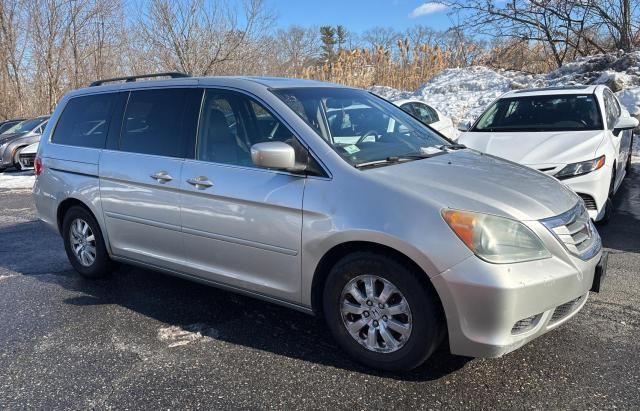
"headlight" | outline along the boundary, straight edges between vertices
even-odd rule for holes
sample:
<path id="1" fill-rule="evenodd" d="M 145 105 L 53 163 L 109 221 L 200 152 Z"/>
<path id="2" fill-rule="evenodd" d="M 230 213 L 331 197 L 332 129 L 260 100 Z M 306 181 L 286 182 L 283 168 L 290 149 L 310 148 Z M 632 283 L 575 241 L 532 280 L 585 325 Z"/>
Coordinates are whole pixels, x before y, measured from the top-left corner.
<path id="1" fill-rule="evenodd" d="M 606 157 L 603 155 L 595 159 L 582 162 L 575 163 L 569 164 L 562 169 L 558 173 L 554 176 L 559 179 L 564 179 L 586 174 L 599 169 L 604 166 Z"/>
<path id="2" fill-rule="evenodd" d="M 535 233 L 522 223 L 511 219 L 484 214 L 448 209 L 442 211 L 443 218 L 454 232 L 475 255 L 484 260 L 491 263 L 511 263 L 529 261 L 547 258 L 552 256 Z"/>

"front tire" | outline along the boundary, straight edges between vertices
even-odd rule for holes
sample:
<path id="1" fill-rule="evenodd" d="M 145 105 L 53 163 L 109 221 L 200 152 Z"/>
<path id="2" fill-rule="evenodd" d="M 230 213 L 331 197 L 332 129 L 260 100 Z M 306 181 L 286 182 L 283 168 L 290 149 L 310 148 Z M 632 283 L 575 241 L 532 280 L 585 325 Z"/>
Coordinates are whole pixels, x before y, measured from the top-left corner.
<path id="1" fill-rule="evenodd" d="M 606 200 L 604 214 L 602 218 L 598 223 L 602 225 L 606 225 L 609 221 L 614 211 L 613 201 L 615 185 L 616 175 L 615 171 L 614 171 L 611 178 L 608 196 Z"/>
<path id="2" fill-rule="evenodd" d="M 627 177 L 630 173 L 631 171 L 632 162 L 633 150 L 633 140 L 634 138 L 632 133 L 632 135 L 629 150 L 629 154 L 627 160 L 627 162 L 625 168 L 626 173 Z"/>
<path id="3" fill-rule="evenodd" d="M 105 276 L 111 272 L 111 264 L 99 226 L 92 214 L 84 208 L 79 206 L 73 206 L 65 214 L 62 227 L 62 232 L 67 256 L 72 266 L 83 276 L 89 278 L 100 278 Z"/>
<path id="4" fill-rule="evenodd" d="M 420 366 L 442 342 L 445 328 L 440 304 L 424 273 L 383 255 L 366 252 L 359 252 L 344 257 L 333 267 L 326 281 L 323 298 L 323 310 L 329 329 L 340 346 L 357 361 L 369 367 L 387 371 L 405 371 Z"/>
<path id="5" fill-rule="evenodd" d="M 13 167 L 18 171 L 22 171 L 22 166 L 19 161 L 19 153 L 20 149 L 17 149 L 13 159 Z"/>

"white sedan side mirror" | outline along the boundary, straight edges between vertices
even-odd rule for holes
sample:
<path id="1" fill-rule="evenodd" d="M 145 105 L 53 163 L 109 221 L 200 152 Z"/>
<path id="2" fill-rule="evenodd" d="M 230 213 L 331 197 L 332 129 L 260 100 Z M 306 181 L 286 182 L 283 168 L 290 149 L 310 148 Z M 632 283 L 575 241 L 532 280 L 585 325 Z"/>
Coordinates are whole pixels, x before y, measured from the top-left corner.
<path id="1" fill-rule="evenodd" d="M 638 127 L 639 121 L 635 118 L 625 115 L 623 115 L 618 118 L 613 131 L 614 135 L 618 135 L 622 130 L 627 130 L 634 129 Z"/>
<path id="2" fill-rule="evenodd" d="M 471 122 L 469 121 L 463 121 L 458 123 L 457 129 L 462 132 L 468 131 L 471 127 Z"/>

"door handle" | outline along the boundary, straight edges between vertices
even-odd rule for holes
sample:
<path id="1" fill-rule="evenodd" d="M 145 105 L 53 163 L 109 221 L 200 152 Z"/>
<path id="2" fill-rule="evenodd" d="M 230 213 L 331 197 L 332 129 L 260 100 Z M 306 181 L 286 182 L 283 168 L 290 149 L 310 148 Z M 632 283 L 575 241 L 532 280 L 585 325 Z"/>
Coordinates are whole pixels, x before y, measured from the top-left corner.
<path id="1" fill-rule="evenodd" d="M 172 176 L 165 171 L 159 171 L 155 173 L 150 175 L 150 177 L 160 183 L 165 183 L 170 181 L 173 179 Z"/>
<path id="2" fill-rule="evenodd" d="M 191 178 L 187 180 L 188 183 L 194 186 L 199 189 L 204 189 L 214 186 L 213 182 L 209 180 L 206 176 L 198 176 L 200 177 Z"/>

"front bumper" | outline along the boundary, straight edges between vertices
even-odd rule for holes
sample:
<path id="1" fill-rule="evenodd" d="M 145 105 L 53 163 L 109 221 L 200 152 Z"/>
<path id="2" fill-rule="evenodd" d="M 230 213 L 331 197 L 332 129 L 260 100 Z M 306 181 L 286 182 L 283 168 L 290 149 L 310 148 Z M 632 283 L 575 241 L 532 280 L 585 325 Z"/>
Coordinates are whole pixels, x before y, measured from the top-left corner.
<path id="1" fill-rule="evenodd" d="M 498 357 L 512 351 L 565 322 L 579 311 L 585 303 L 593 283 L 594 273 L 602 254 L 602 249 L 587 262 L 579 259 L 554 256 L 548 259 L 521 263 L 500 265 L 487 263 L 473 256 L 431 279 L 443 303 L 448 327 L 450 349 L 453 354 L 475 357 Z"/>
<path id="2" fill-rule="evenodd" d="M 22 168 L 25 169 L 30 169 L 34 167 L 35 157 L 36 157 L 36 153 L 23 153 L 19 154 L 19 162 Z"/>
<path id="3" fill-rule="evenodd" d="M 611 177 L 611 168 L 606 166 L 598 170 L 581 176 L 564 179 L 560 181 L 586 200 L 589 215 L 592 220 L 597 221 L 603 217 L 606 203 L 608 196 Z"/>

